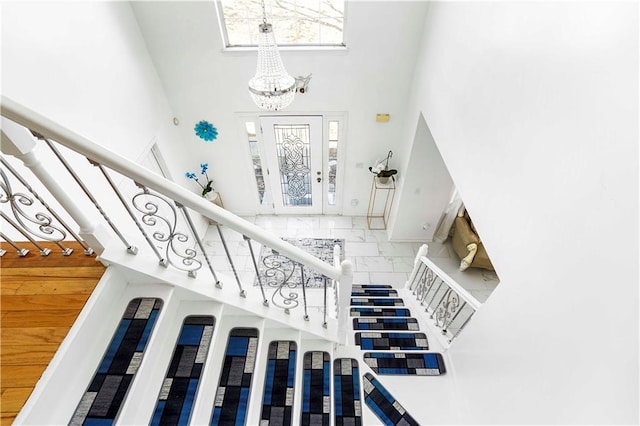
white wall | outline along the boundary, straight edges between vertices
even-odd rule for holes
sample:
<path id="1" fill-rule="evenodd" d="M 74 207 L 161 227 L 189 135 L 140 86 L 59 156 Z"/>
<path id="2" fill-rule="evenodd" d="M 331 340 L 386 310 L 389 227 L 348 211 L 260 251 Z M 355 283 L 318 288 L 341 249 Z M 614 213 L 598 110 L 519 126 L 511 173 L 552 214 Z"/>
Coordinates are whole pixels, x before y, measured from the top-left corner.
<path id="1" fill-rule="evenodd" d="M 172 115 L 129 5 L 121 2 L 5 2 L 3 6 L 2 25 L 2 84 L 3 94 L 92 140 L 134 160 L 146 149 L 153 137 L 169 132 Z"/>
<path id="2" fill-rule="evenodd" d="M 423 2 L 359 2 L 348 2 L 345 36 L 348 52 L 327 53 L 282 51 L 283 62 L 293 76 L 313 74 L 308 93 L 297 96 L 285 114 L 348 112 L 347 148 L 339 153 L 345 161 L 343 213 L 365 215 L 372 177 L 366 168 L 402 144 L 401 135 L 405 120 L 406 100 L 409 93 L 414 63 L 427 5 Z M 248 156 L 243 148 L 247 141 L 240 137 L 234 113 L 259 111 L 248 95 L 247 82 L 255 73 L 256 53 L 224 53 L 213 2 L 135 2 L 133 8 L 173 108 L 181 121 L 180 127 L 184 150 L 173 159 L 187 170 L 204 161 L 209 161 L 217 188 L 221 191 L 226 208 L 237 213 L 256 212 L 255 198 L 246 191 L 255 187 Z M 202 118 L 211 121 L 219 130 L 218 140 L 205 144 L 193 134 L 193 125 Z M 392 119 L 386 124 L 375 123 L 375 115 L 382 112 L 390 113 Z M 403 156 L 394 157 L 390 166 L 396 169 L 403 162 Z M 352 198 L 360 201 L 357 207 L 350 206 Z M 405 171 L 399 170 L 400 180 Z"/>
<path id="3" fill-rule="evenodd" d="M 461 195 L 473 217 L 501 279 L 499 286 L 449 351 L 461 399 L 458 422 L 472 424 L 593 424 L 638 424 L 638 2 L 436 2 L 429 10 L 408 116 L 414 119 L 422 112 Z"/>
<path id="4" fill-rule="evenodd" d="M 420 114 L 411 150 L 406 165 L 402 167 L 405 171 L 405 180 L 400 190 L 395 205 L 394 219 L 389 233 L 392 240 L 414 240 L 423 242 L 432 240 L 438 224 L 450 200 L 454 187 L 452 179 L 434 141 L 424 117 Z"/>
<path id="5" fill-rule="evenodd" d="M 140 162 L 144 159 L 153 142 L 157 143 L 167 158 L 171 158 L 180 150 L 178 133 L 172 122 L 173 115 L 129 4 L 122 2 L 5 2 L 2 6 L 2 94 L 127 158 Z M 48 169 L 89 216 L 102 223 L 102 218 L 58 163 Z M 91 189 L 107 188 L 102 176 L 84 160 L 70 158 Z M 130 230 L 137 235 L 135 228 L 124 211 L 114 210 L 117 200 L 103 201 L 109 215 L 126 218 Z M 37 149 L 44 159 L 53 159 L 47 147 Z M 41 195 L 46 193 L 26 172 L 25 174 Z M 47 200 L 50 204 L 60 212 L 55 201 Z M 10 233 L 13 238 L 24 240 L 19 234 Z M 187 187 L 189 182 L 178 181 Z"/>

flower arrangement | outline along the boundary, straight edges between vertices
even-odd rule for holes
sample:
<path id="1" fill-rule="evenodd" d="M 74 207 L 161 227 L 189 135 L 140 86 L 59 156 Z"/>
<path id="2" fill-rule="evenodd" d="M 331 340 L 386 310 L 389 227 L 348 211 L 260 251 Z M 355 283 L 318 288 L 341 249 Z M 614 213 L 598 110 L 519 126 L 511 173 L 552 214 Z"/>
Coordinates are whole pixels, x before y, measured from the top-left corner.
<path id="1" fill-rule="evenodd" d="M 388 179 L 399 172 L 395 169 L 389 169 L 388 166 L 389 159 L 392 158 L 393 153 L 390 150 L 386 158 L 377 162 L 375 166 L 370 166 L 369 171 L 374 174 L 379 178 L 382 183 L 386 182 Z"/>
<path id="2" fill-rule="evenodd" d="M 217 138 L 218 133 L 216 128 L 210 123 L 206 121 L 202 120 L 196 124 L 194 130 L 197 136 L 206 141 L 212 141 Z"/>
<path id="3" fill-rule="evenodd" d="M 208 193 L 213 191 L 214 189 L 212 185 L 213 181 L 209 177 L 207 172 L 208 168 L 208 163 L 200 163 L 201 170 L 200 174 L 205 176 L 206 180 L 206 184 L 202 184 L 198 178 L 195 173 L 190 172 L 186 172 L 185 175 L 188 179 L 194 180 L 202 189 L 202 196 L 205 197 Z"/>

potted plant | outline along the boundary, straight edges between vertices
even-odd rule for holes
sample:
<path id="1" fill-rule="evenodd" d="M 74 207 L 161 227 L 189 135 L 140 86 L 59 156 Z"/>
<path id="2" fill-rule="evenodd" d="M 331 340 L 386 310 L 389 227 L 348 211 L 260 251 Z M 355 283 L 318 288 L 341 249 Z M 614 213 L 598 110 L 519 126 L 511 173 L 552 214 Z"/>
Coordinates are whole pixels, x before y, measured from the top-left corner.
<path id="1" fill-rule="evenodd" d="M 393 153 L 390 150 L 386 158 L 377 162 L 375 166 L 370 166 L 369 171 L 374 174 L 375 174 L 381 184 L 386 184 L 390 178 L 396 179 L 392 177 L 399 172 L 395 169 L 389 169 L 388 166 L 389 159 L 392 158 Z"/>
<path id="2" fill-rule="evenodd" d="M 212 197 L 215 198 L 215 196 L 212 179 L 210 179 L 207 172 L 208 168 L 208 163 L 203 163 L 200 165 L 201 169 L 201 173 L 206 179 L 206 183 L 202 183 L 195 173 L 186 172 L 185 176 L 189 179 L 193 180 L 200 186 L 202 190 L 201 195 L 206 198 Z"/>

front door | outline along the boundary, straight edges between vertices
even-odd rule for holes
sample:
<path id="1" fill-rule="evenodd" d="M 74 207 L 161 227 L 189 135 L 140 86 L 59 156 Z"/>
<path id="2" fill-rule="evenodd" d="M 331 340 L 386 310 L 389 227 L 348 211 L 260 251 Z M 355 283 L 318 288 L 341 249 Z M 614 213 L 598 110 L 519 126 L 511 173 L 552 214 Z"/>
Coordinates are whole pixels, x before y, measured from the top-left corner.
<path id="1" fill-rule="evenodd" d="M 273 196 L 274 210 L 276 214 L 321 214 L 323 205 L 323 157 L 322 153 L 323 141 L 322 129 L 323 121 L 322 116 L 261 116 L 260 121 L 266 155 L 268 176 Z"/>

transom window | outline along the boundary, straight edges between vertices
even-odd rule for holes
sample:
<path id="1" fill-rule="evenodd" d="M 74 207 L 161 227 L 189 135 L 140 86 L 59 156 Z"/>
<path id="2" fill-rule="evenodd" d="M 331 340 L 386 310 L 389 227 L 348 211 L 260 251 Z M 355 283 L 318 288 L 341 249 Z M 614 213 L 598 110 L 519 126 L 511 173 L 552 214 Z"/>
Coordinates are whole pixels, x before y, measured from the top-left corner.
<path id="1" fill-rule="evenodd" d="M 344 46 L 343 33 L 344 24 L 345 0 L 264 0 L 267 20 L 272 25 L 276 40 L 279 46 Z M 258 27 L 263 21 L 262 0 L 218 0 L 217 5 L 224 38 L 227 47 L 250 47 L 257 46 Z"/>

